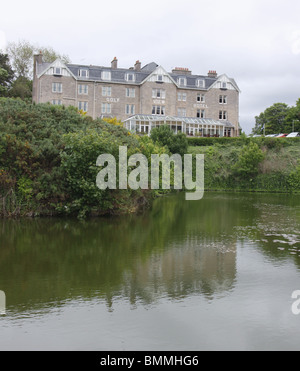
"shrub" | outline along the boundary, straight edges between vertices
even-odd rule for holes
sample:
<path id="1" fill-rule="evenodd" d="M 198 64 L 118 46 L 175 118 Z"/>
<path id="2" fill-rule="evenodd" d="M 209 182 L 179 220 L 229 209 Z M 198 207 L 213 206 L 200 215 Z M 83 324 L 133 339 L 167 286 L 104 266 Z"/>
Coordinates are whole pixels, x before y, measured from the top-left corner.
<path id="1" fill-rule="evenodd" d="M 263 151 L 259 148 L 258 144 L 250 141 L 250 144 L 243 147 L 240 154 L 238 159 L 233 168 L 234 172 L 244 178 L 251 178 L 258 174 L 258 170 L 259 170 L 258 166 L 260 162 L 264 159 L 264 155 Z"/>
<path id="2" fill-rule="evenodd" d="M 187 153 L 188 145 L 188 141 L 186 135 L 183 133 L 174 134 L 171 128 L 167 125 L 162 125 L 151 130 L 151 134 L 150 136 L 154 143 L 157 143 L 163 146 L 167 146 L 170 152 L 174 154 L 176 153 L 182 156 Z"/>

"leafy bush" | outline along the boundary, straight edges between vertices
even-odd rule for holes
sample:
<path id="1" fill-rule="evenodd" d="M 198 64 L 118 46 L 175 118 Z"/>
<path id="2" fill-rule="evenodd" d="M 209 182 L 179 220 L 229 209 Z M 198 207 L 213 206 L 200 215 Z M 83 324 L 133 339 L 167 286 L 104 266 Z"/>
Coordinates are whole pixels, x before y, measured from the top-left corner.
<path id="1" fill-rule="evenodd" d="M 188 141 L 186 135 L 183 133 L 174 134 L 171 128 L 167 125 L 162 125 L 151 130 L 151 134 L 150 136 L 154 143 L 157 143 L 168 148 L 170 152 L 174 154 L 176 153 L 182 156 L 187 153 L 188 145 Z"/>
<path id="2" fill-rule="evenodd" d="M 236 173 L 241 176 L 245 178 L 249 178 L 253 177 L 258 174 L 259 169 L 258 166 L 260 162 L 264 159 L 264 153 L 255 142 L 250 142 L 250 144 L 243 147 L 238 159 L 233 168 Z"/>

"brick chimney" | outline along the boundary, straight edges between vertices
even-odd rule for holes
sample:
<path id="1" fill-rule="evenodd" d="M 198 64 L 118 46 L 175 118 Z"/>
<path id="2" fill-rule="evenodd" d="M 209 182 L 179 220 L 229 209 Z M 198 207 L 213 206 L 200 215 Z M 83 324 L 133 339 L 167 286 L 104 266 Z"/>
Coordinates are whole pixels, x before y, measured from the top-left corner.
<path id="1" fill-rule="evenodd" d="M 33 57 L 33 72 L 34 76 L 35 76 L 37 68 L 36 67 L 37 64 L 42 64 L 43 62 L 43 55 L 41 51 L 40 50 L 39 54 L 35 54 Z"/>
<path id="2" fill-rule="evenodd" d="M 172 71 L 172 73 L 176 74 L 185 75 L 191 75 L 192 71 L 191 71 L 187 68 L 179 67 L 175 67 Z"/>
<path id="3" fill-rule="evenodd" d="M 134 70 L 139 71 L 141 70 L 141 62 L 138 60 L 137 60 L 134 66 Z"/>
<path id="4" fill-rule="evenodd" d="M 210 70 L 207 75 L 208 77 L 217 78 L 218 75 L 217 75 L 216 71 L 212 70 Z"/>
<path id="5" fill-rule="evenodd" d="M 43 56 L 41 51 L 40 50 L 39 54 L 34 55 L 34 62 L 38 62 L 36 63 L 41 64 L 43 63 Z"/>
<path id="6" fill-rule="evenodd" d="M 118 61 L 116 57 L 115 56 L 111 63 L 111 68 L 113 69 L 117 69 L 118 67 Z"/>

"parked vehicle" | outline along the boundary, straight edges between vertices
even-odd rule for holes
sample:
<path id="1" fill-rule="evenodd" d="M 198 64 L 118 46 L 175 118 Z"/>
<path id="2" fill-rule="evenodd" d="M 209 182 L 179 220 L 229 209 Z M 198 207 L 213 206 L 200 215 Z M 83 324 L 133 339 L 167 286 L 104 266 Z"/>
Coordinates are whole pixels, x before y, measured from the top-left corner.
<path id="1" fill-rule="evenodd" d="M 286 136 L 287 138 L 294 137 L 300 137 L 300 133 L 298 132 L 293 132 L 291 133 Z"/>
<path id="2" fill-rule="evenodd" d="M 266 137 L 276 137 L 278 135 L 276 134 L 268 134 L 270 135 L 266 135 Z"/>
<path id="3" fill-rule="evenodd" d="M 288 134 L 280 134 L 275 137 L 279 138 L 286 137 Z"/>

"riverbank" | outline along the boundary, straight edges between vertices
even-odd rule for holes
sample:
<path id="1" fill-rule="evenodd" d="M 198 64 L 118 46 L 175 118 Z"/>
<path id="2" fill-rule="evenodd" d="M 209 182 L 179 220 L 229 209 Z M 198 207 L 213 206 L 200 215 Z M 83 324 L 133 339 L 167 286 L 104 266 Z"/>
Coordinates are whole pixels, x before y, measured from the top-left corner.
<path id="1" fill-rule="evenodd" d="M 243 140 L 229 141 L 223 144 L 217 143 L 213 145 L 203 146 L 189 146 L 188 152 L 192 154 L 205 154 L 205 191 L 217 190 L 228 191 L 236 191 L 296 193 L 300 192 L 300 142 L 296 141 L 290 141 L 287 139 L 281 140 L 281 138 L 251 139 L 247 138 L 243 143 Z"/>
<path id="2" fill-rule="evenodd" d="M 99 189 L 96 182 L 100 169 L 95 162 L 100 154 L 110 154 L 116 161 L 114 168 L 120 170 L 119 147 L 127 147 L 128 158 L 135 153 L 144 155 L 149 163 L 153 153 L 158 155 L 176 153 L 204 154 L 205 184 L 205 191 L 221 190 L 228 191 L 300 192 L 300 141 L 267 138 L 261 140 L 240 137 L 235 140 L 213 141 L 207 145 L 191 146 L 187 148 L 186 137 L 181 134 L 170 140 L 170 134 L 162 130 L 156 141 L 151 137 L 134 135 L 116 123 L 115 125 L 99 119 L 95 120 L 78 112 L 76 108 L 43 104 L 32 104 L 16 99 L 0 98 L 0 217 L 41 216 L 75 216 L 79 217 L 134 213 L 151 206 L 153 199 L 159 194 L 170 193 L 171 190 L 133 189 L 129 187 L 125 189 Z M 119 185 L 120 171 L 116 171 L 115 182 Z"/>

